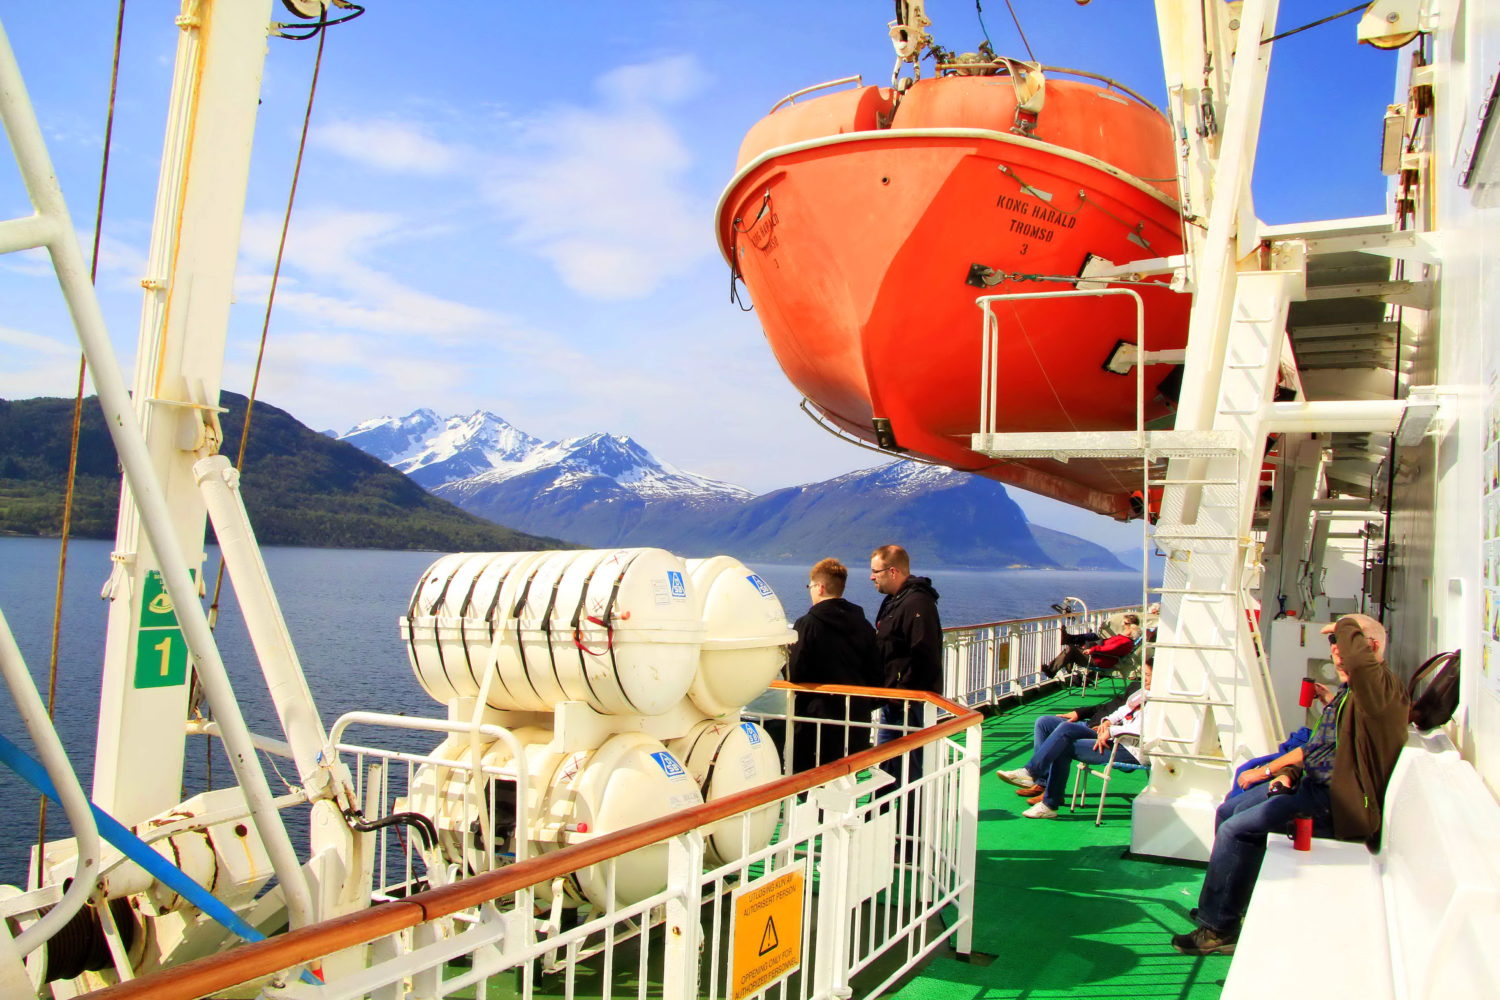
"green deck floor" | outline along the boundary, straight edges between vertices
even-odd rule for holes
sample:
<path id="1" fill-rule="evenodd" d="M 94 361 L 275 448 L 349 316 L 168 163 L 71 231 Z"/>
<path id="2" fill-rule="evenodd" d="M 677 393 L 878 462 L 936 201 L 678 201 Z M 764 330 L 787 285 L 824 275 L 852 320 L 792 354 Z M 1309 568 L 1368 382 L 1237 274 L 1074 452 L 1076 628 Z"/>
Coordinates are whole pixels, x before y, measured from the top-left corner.
<path id="1" fill-rule="evenodd" d="M 1039 713 L 1064 711 L 1098 698 L 1060 691 L 1019 704 L 1011 703 L 985 723 L 984 770 L 980 806 L 974 945 L 977 960 L 966 963 L 943 951 L 890 995 L 906 1000 L 976 998 L 1218 998 L 1229 964 L 1228 957 L 1188 958 L 1174 952 L 1168 936 L 1191 928 L 1186 913 L 1196 903 L 1203 866 L 1129 859 L 1130 800 L 1145 784 L 1144 774 L 1121 774 L 1112 779 L 1102 827 L 1094 827 L 1094 806 L 1072 815 L 1065 806 L 1056 820 L 1032 820 L 1020 816 L 1027 806 L 1014 787 L 994 778 L 995 769 L 1021 767 L 1032 751 L 1032 724 Z"/>

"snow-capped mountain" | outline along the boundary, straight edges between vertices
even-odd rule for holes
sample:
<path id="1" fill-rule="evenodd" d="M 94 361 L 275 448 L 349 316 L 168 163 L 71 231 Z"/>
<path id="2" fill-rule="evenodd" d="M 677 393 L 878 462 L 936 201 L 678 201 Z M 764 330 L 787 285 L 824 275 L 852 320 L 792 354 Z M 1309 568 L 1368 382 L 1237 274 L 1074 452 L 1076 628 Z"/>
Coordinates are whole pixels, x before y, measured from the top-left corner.
<path id="1" fill-rule="evenodd" d="M 1124 568 L 1103 548 L 1062 533 L 1033 528 L 1000 484 L 941 466 L 902 461 L 757 496 L 740 487 L 681 470 L 658 459 L 631 437 L 598 433 L 545 444 L 488 412 L 444 419 L 427 409 L 401 417 L 362 422 L 341 438 L 389 462 L 437 495 L 472 513 L 524 532 L 559 538 L 584 546 L 658 545 L 689 557 L 731 552 L 746 560 L 814 560 L 831 552 L 859 551 L 897 538 L 923 552 L 928 565 Z"/>
<path id="2" fill-rule="evenodd" d="M 480 411 L 465 417 L 442 418 L 426 409 L 398 418 L 385 417 L 360 423 L 340 437 L 396 467 L 432 492 L 476 514 L 503 524 L 547 524 L 553 535 L 592 545 L 618 544 L 622 533 L 641 523 L 681 516 L 684 512 L 744 503 L 754 495 L 746 489 L 678 469 L 660 460 L 629 436 L 596 433 L 546 444 L 491 413 Z"/>
<path id="3" fill-rule="evenodd" d="M 524 461 L 544 443 L 490 412 L 477 411 L 467 416 L 440 417 L 430 409 L 420 409 L 402 418 L 382 417 L 364 421 L 337 437 L 388 463 L 428 489 L 505 465 Z"/>

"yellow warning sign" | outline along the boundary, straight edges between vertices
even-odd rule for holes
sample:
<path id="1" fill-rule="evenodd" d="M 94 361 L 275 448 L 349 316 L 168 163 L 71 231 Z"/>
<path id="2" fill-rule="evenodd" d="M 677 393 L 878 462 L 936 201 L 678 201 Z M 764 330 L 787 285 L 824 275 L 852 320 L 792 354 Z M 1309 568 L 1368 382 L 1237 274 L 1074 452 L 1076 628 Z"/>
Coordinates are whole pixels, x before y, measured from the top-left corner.
<path id="1" fill-rule="evenodd" d="M 733 894 L 731 938 L 730 1000 L 743 1000 L 762 992 L 799 968 L 801 964 L 802 929 L 806 890 L 806 861 L 799 861 L 795 866 L 781 870 L 741 887 Z"/>

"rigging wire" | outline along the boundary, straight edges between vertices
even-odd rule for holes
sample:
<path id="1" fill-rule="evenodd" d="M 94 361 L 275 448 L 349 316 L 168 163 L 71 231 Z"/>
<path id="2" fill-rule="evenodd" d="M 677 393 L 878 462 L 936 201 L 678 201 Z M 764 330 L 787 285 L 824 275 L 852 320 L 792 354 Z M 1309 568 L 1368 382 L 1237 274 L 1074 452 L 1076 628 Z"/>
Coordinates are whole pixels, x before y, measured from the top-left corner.
<path id="1" fill-rule="evenodd" d="M 50 641 L 47 710 L 49 722 L 54 720 L 59 666 L 60 628 L 69 543 L 76 486 L 84 393 L 87 370 L 86 356 L 80 355 L 72 418 L 69 459 L 64 498 L 58 566 Z M 103 217 L 113 131 L 126 0 L 120 0 L 117 13 L 110 84 L 99 181 L 90 271 L 91 284 L 96 281 L 100 253 Z M 44 794 L 40 799 L 38 822 L 38 859 L 42 858 L 46 843 L 47 799 Z M 38 863 L 39 884 L 45 884 L 47 875 L 45 866 Z"/>
<path id="2" fill-rule="evenodd" d="M 1344 17 L 1368 8 L 1370 3 L 1366 0 L 1347 9 L 1301 26 L 1272 36 L 1262 40 L 1260 44 L 1267 44 Z"/>
<path id="3" fill-rule="evenodd" d="M 279 238 L 250 390 L 247 397 L 235 463 L 236 470 L 243 471 L 253 411 L 263 368 L 271 318 L 283 263 L 287 236 L 300 178 L 320 74 L 326 36 L 320 26 L 315 32 L 318 42 L 301 132 Z M 221 552 L 209 614 L 211 620 L 216 620 L 220 601 L 226 564 Z"/>
<path id="4" fill-rule="evenodd" d="M 320 16 L 316 22 L 274 23 L 273 28 L 276 36 L 287 40 L 300 41 L 317 37 L 321 40 L 325 28 L 353 20 L 365 13 L 365 7 L 347 0 L 329 0 L 321 6 Z M 328 3 L 343 9 L 353 12 L 330 20 L 327 16 Z M 283 6 L 294 15 L 302 16 L 290 0 L 282 0 Z M 287 28 L 307 29 L 304 34 L 288 34 Z"/>
<path id="5" fill-rule="evenodd" d="M 1006 4 L 1016 28 L 1031 61 L 1036 62 L 1038 61 L 1034 53 L 1012 4 L 1011 0 L 1005 0 Z M 980 1 L 976 0 L 976 7 Z"/>
<path id="6" fill-rule="evenodd" d="M 978 22 L 987 44 L 993 49 L 993 44 L 988 33 L 983 17 L 982 6 L 982 0 L 975 0 L 976 15 Z"/>

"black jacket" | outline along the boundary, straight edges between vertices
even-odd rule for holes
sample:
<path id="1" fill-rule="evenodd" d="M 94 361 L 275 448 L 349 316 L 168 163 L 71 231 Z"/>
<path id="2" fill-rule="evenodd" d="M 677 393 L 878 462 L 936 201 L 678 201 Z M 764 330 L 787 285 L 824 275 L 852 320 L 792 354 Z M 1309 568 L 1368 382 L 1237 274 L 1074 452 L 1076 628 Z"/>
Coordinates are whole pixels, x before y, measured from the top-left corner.
<path id="1" fill-rule="evenodd" d="M 789 651 L 787 678 L 794 683 L 881 686 L 881 663 L 877 649 L 875 631 L 866 618 L 862 608 L 842 598 L 832 598 L 814 604 L 794 625 L 798 638 Z M 822 711 L 825 701 L 843 717 L 844 696 L 824 698 L 799 696 L 799 702 L 807 707 L 801 711 L 821 717 L 833 717 Z"/>
<path id="2" fill-rule="evenodd" d="M 1139 690 L 1141 686 L 1139 679 L 1129 683 L 1122 693 L 1098 704 L 1078 707 L 1074 710 L 1078 713 L 1079 721 L 1084 722 L 1092 726 L 1096 726 L 1107 716 L 1122 706 L 1132 694 Z"/>
<path id="3" fill-rule="evenodd" d="M 923 690 L 942 693 L 942 631 L 936 603 L 939 596 L 928 577 L 909 577 L 898 592 L 885 597 L 878 612 L 875 628 L 884 671 L 884 686 L 909 690 Z"/>

